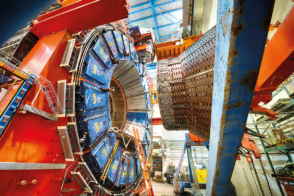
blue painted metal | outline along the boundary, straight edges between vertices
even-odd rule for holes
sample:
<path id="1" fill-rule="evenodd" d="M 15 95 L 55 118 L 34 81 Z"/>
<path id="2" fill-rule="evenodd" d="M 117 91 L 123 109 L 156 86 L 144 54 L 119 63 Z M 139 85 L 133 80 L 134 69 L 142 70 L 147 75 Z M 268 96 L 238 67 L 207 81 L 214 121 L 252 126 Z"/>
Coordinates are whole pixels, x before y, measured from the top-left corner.
<path id="1" fill-rule="evenodd" d="M 119 144 L 114 158 L 112 163 L 111 164 L 109 171 L 107 175 L 108 175 L 108 179 L 110 180 L 111 184 L 115 184 L 116 179 L 117 181 L 118 176 L 117 176 L 119 171 L 121 159 L 123 151 L 122 147 Z"/>
<path id="2" fill-rule="evenodd" d="M 145 26 L 143 27 L 148 27 L 146 25 L 146 21 L 144 19 L 144 24 Z M 141 17 L 144 18 L 143 13 L 142 11 L 141 13 Z M 140 4 L 140 0 L 137 0 L 138 4 Z M 149 6 L 149 2 L 145 2 L 148 4 Z M 141 7 L 140 8 L 141 10 Z M 131 22 L 130 21 L 130 23 L 131 23 Z"/>
<path id="3" fill-rule="evenodd" d="M 193 176 L 191 171 L 192 171 L 191 165 L 190 162 L 190 157 L 188 153 L 187 152 L 188 157 L 187 155 L 188 161 L 188 165 L 189 169 L 190 173 L 189 171 L 190 179 L 191 183 L 195 182 L 194 181 Z M 185 136 L 186 140 L 185 145 L 188 152 L 188 149 L 192 150 L 191 149 L 191 145 L 187 145 L 188 142 L 190 144 L 191 143 L 189 135 L 189 133 L 186 133 Z M 193 157 L 192 160 L 193 162 Z"/>
<path id="4" fill-rule="evenodd" d="M 153 62 L 153 64 L 149 63 L 145 64 L 146 69 L 147 68 L 150 67 L 154 67 L 155 66 L 156 68 L 157 62 Z"/>
<path id="5" fill-rule="evenodd" d="M 119 144 L 117 152 L 112 152 L 117 140 L 115 134 L 109 130 L 112 126 L 109 107 L 109 92 L 105 91 L 104 88 L 109 88 L 112 74 L 115 67 L 113 63 L 113 59 L 120 60 L 129 60 L 132 62 L 130 68 L 136 67 L 139 75 L 145 75 L 143 67 L 141 62 L 134 64 L 135 59 L 139 61 L 137 53 L 132 43 L 124 36 L 117 32 L 107 31 L 100 35 L 91 43 L 89 51 L 85 58 L 82 73 L 83 81 L 81 81 L 81 85 L 76 88 L 76 92 L 80 92 L 76 96 L 76 103 L 77 115 L 77 123 L 79 135 L 86 139 L 83 144 L 85 152 L 85 160 L 93 174 L 98 176 L 102 174 L 108 161 L 111 161 L 109 170 L 106 174 L 106 179 L 102 186 L 112 188 L 119 191 L 125 188 L 126 185 L 132 183 L 141 170 L 136 167 L 134 156 L 127 154 L 131 161 L 122 156 L 123 151 Z M 144 112 L 141 111 L 127 112 L 127 120 L 133 122 L 139 123 L 150 128 L 151 120 L 151 116 L 147 114 L 150 113 L 146 110 L 151 108 L 150 103 L 147 101 L 151 98 L 143 92 L 136 96 L 142 96 L 142 101 L 146 102 L 146 108 Z M 146 77 L 140 77 L 135 81 L 140 81 L 145 92 L 149 92 Z M 146 143 L 150 145 L 149 141 L 151 136 L 146 132 Z M 111 152 L 115 153 L 114 159 L 109 159 Z M 127 72 L 129 68 L 127 68 L 121 75 Z M 144 149 L 147 153 L 149 148 Z"/>
<path id="6" fill-rule="evenodd" d="M 106 42 L 108 47 L 109 47 L 111 53 L 111 57 L 112 56 L 116 59 L 120 58 L 119 57 L 118 50 L 116 46 L 114 39 L 115 41 L 115 39 L 113 35 L 112 31 L 107 31 L 109 32 L 104 33 L 102 36 Z"/>
<path id="7" fill-rule="evenodd" d="M 120 180 L 123 173 L 122 170 L 123 172 L 124 166 L 124 159 L 126 159 L 122 156 L 120 161 L 120 165 L 118 171 L 117 172 L 117 176 L 115 184 L 116 187 L 119 187 L 120 185 Z"/>
<path id="8" fill-rule="evenodd" d="M 131 52 L 130 56 L 132 60 L 137 60 L 138 59 L 137 56 L 138 56 L 134 46 L 130 41 L 130 52 Z"/>
<path id="9" fill-rule="evenodd" d="M 191 185 L 191 183 L 189 182 L 178 182 L 179 190 L 184 190 L 184 188 L 192 188 Z"/>
<path id="10" fill-rule="evenodd" d="M 127 180 L 127 174 L 128 166 L 130 161 L 129 160 L 130 156 L 129 155 L 125 155 L 128 157 L 127 159 L 125 156 L 123 166 L 121 173 L 122 172 L 121 174 L 120 183 L 121 186 L 126 186 Z"/>
<path id="11" fill-rule="evenodd" d="M 163 15 L 165 17 L 166 14 L 171 14 L 169 13 L 176 12 L 182 10 L 182 8 L 177 8 L 179 9 L 176 9 L 169 11 L 166 13 L 162 13 L 156 10 L 154 11 L 156 11 L 160 14 L 156 14 L 156 16 Z M 129 22 L 132 23 L 143 21 L 148 19 L 152 19 L 153 17 L 154 16 L 151 16 L 143 18 L 137 20 L 131 21 Z"/>
<path id="12" fill-rule="evenodd" d="M 190 178 L 191 183 L 194 183 L 193 188 L 192 186 L 193 194 L 195 196 L 202 196 L 201 192 L 200 191 L 200 186 L 199 186 L 196 172 L 193 158 L 192 153 L 191 146 L 188 146 L 187 143 L 191 143 L 189 132 L 185 134 L 186 140 L 186 145 L 188 161 Z M 196 143 L 196 145 L 200 145 L 198 144 Z"/>
<path id="13" fill-rule="evenodd" d="M 218 0 L 216 34 L 216 46 L 213 97 L 209 151 L 209 167 L 206 195 L 227 195 L 231 178 L 246 122 L 261 62 L 274 3 L 274 0 L 262 0 L 258 1 L 250 0 L 246 1 L 224 0 Z"/>
<path id="14" fill-rule="evenodd" d="M 180 0 L 173 0 L 163 3 L 155 5 L 154 4 L 155 8 L 161 6 L 167 5 L 171 3 L 178 2 L 182 1 Z M 146 8 L 132 12 L 129 13 L 129 15 L 130 15 L 146 11 L 147 10 L 151 9 L 153 8 L 150 7 Z M 138 4 L 140 5 L 136 5 L 136 7 L 141 7 L 140 6 L 143 4 Z M 134 7 L 130 7 L 133 8 L 135 7 L 135 6 L 132 6 Z M 149 1 L 148 3 L 150 3 Z"/>
<path id="15" fill-rule="evenodd" d="M 154 22 L 155 28 L 152 28 L 156 30 L 157 36 L 159 40 L 160 38 L 160 34 L 159 33 L 157 21 L 156 17 L 154 4 L 155 4 L 154 0 L 148 0 L 150 1 L 151 11 L 152 9 L 152 14 Z"/>
<path id="16" fill-rule="evenodd" d="M 157 67 L 153 68 L 155 67 L 151 68 L 146 68 L 149 70 L 155 70 L 156 68 Z"/>
<path id="17" fill-rule="evenodd" d="M 107 49 L 105 47 L 103 43 L 102 37 L 100 37 L 97 42 L 93 48 L 94 55 L 95 54 L 96 54 L 99 60 L 103 62 L 103 63 L 106 68 L 110 68 L 112 65 L 111 59 L 108 53 L 107 54 Z"/>
<path id="18" fill-rule="evenodd" d="M 137 30 L 139 34 L 140 37 L 141 35 L 141 34 L 139 26 L 135 26 L 131 28 L 129 28 L 130 35 L 131 34 L 135 31 Z"/>
<path id="19" fill-rule="evenodd" d="M 208 143 L 205 141 L 190 142 L 186 141 L 185 145 L 188 146 L 208 146 Z"/>
<path id="20" fill-rule="evenodd" d="M 3 113 L 0 118 L 0 137 L 3 133 L 3 132 L 10 121 L 10 119 L 12 116 L 16 111 L 23 99 L 27 93 L 29 89 L 32 85 L 33 84 L 33 80 L 35 77 L 36 76 L 32 75 L 27 79 L 25 80 L 17 92 L 14 96 L 9 104 Z"/>
<path id="21" fill-rule="evenodd" d="M 174 192 L 180 191 L 182 189 L 180 189 L 178 180 L 179 174 L 181 168 L 185 153 L 186 147 L 186 146 L 185 144 L 182 152 L 181 157 L 179 161 L 179 163 L 176 174 L 174 179 L 173 186 Z"/>
<path id="22" fill-rule="evenodd" d="M 176 174 L 174 179 L 173 186 L 174 193 L 177 195 L 182 195 L 184 191 L 184 188 L 191 188 L 191 183 L 193 183 L 195 178 L 195 181 L 197 181 L 197 175 L 195 170 L 193 156 L 192 158 L 191 146 L 200 146 L 207 145 L 207 142 L 191 142 L 190 138 L 189 133 L 186 133 L 185 136 L 185 142 L 184 146 L 179 163 Z M 185 153 L 185 152 L 187 148 L 187 152 L 188 164 L 189 168 L 190 182 L 184 183 L 178 182 L 178 178 L 179 174 L 181 168 Z M 195 196 L 199 196 L 201 195 L 199 186 L 197 182 L 196 184 L 194 183 L 193 191 L 193 195 Z"/>
<path id="23" fill-rule="evenodd" d="M 106 70 L 104 66 L 102 66 L 102 62 L 101 64 L 99 60 L 97 60 L 97 56 L 92 52 L 90 52 L 87 57 L 86 63 L 87 61 L 87 63 L 83 73 L 87 76 L 88 76 L 101 83 L 101 84 L 105 84 L 109 82 L 111 77 L 110 75 L 105 72 Z"/>
<path id="24" fill-rule="evenodd" d="M 178 34 L 180 34 L 180 32 L 176 32 L 175 34 L 170 34 L 170 35 L 162 37 L 161 38 L 161 39 L 170 38 L 171 40 L 172 35 L 174 35 L 174 36 Z"/>
<path id="25" fill-rule="evenodd" d="M 130 47 L 129 40 L 127 39 L 128 38 L 123 35 L 123 39 L 124 49 L 124 53 L 129 55 L 130 53 Z M 125 58 L 127 59 L 130 57 L 128 56 Z"/>
<path id="26" fill-rule="evenodd" d="M 136 165 L 135 163 L 136 169 L 136 176 L 140 174 L 141 172 L 141 163 L 139 158 L 138 157 L 134 160 L 136 160 Z"/>
<path id="27" fill-rule="evenodd" d="M 82 82 L 82 85 L 80 86 L 81 98 L 80 96 L 76 97 L 76 98 L 79 103 L 76 107 L 80 110 L 83 111 L 82 116 L 83 114 L 85 119 L 96 117 L 100 115 L 104 115 L 109 116 L 110 114 L 108 109 L 107 111 L 107 108 L 109 104 L 109 93 L 107 92 L 102 91 L 101 88 L 99 88 L 87 82 Z M 83 127 L 86 128 L 85 121 L 81 121 L 81 126 L 85 126 Z M 103 85 L 106 88 L 110 87 L 108 86 L 110 85 L 107 84 Z M 89 80 L 92 78 L 87 78 L 84 74 L 83 77 L 89 79 Z M 91 81 L 95 83 L 94 79 Z"/>
<path id="28" fill-rule="evenodd" d="M 110 133 L 104 134 L 98 145 L 90 152 L 86 154 L 87 160 L 87 164 L 94 174 L 101 173 L 102 173 L 109 157 L 112 151 L 112 146 L 114 146 L 116 142 L 117 141 L 114 133 L 112 132 Z"/>
<path id="29" fill-rule="evenodd" d="M 124 56 L 124 46 L 122 36 L 121 34 L 115 31 L 113 33 L 115 37 L 115 41 L 118 48 L 119 59 L 122 59 Z"/>
<path id="30" fill-rule="evenodd" d="M 163 14 L 156 10 L 154 11 L 159 13 L 159 15 L 160 15 L 171 21 L 173 23 L 177 21 L 173 21 L 175 20 L 169 18 Z"/>
<path id="31" fill-rule="evenodd" d="M 128 18 L 127 17 L 126 22 L 128 27 L 132 27 L 131 22 L 130 24 L 130 19 Z"/>
<path id="32" fill-rule="evenodd" d="M 164 12 L 170 16 L 174 19 L 173 22 L 175 22 L 180 21 L 172 15 L 171 14 L 170 12 L 172 11 L 167 12 L 167 11 L 160 6 L 157 8 L 159 8 L 164 11 Z"/>
<path id="33" fill-rule="evenodd" d="M 146 118 L 147 114 L 144 112 L 128 112 L 127 115 L 127 120 L 132 122 L 139 123 L 145 125 L 146 123 Z"/>
<path id="34" fill-rule="evenodd" d="M 170 26 L 180 24 L 181 22 L 182 21 L 178 22 L 172 23 L 166 25 L 160 26 L 159 25 L 158 29 Z M 153 29 L 155 29 L 154 27 Z"/>
<path id="35" fill-rule="evenodd" d="M 93 89 L 89 87 L 90 88 L 85 88 L 85 98 L 86 100 L 85 105 L 85 109 L 91 109 L 105 107 L 108 102 L 108 94 L 104 92 L 99 91 L 95 89 Z"/>
<path id="36" fill-rule="evenodd" d="M 109 124 L 110 120 L 108 116 L 104 115 L 106 116 L 100 116 L 96 118 L 87 120 L 84 121 L 86 121 L 88 133 L 91 143 L 92 144 L 99 140 L 101 137 L 102 136 L 107 132 L 109 128 Z"/>
<path id="37" fill-rule="evenodd" d="M 129 172 L 129 179 L 128 183 L 131 184 L 134 182 L 135 178 L 135 165 L 134 152 L 133 154 L 132 152 L 131 157 Z"/>

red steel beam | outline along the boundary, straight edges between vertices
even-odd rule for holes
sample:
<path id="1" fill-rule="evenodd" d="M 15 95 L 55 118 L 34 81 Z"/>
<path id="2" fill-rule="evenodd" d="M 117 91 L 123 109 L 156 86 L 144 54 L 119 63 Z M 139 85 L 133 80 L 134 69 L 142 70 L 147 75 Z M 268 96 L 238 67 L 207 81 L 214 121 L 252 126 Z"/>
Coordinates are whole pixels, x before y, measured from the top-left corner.
<path id="1" fill-rule="evenodd" d="M 294 7 L 293 7 L 280 26 L 277 31 L 271 39 L 265 49 L 264 55 L 263 57 L 256 88 L 257 91 L 266 90 L 270 89 L 274 90 L 286 79 L 294 72 L 294 66 L 290 66 L 294 63 L 294 35 L 293 37 L 294 29 Z"/>
<path id="2" fill-rule="evenodd" d="M 291 65 L 294 63 L 294 35 L 293 37 L 294 29 L 294 7 L 292 7 L 288 14 L 274 35 L 269 42 L 265 49 L 257 82 L 255 90 L 256 92 L 253 99 L 252 104 L 256 106 L 261 101 L 266 103 L 271 100 L 271 93 L 286 79 L 294 72 L 294 66 Z"/>
<path id="3" fill-rule="evenodd" d="M 158 118 L 152 118 L 152 125 L 163 125 L 161 117 L 156 117 Z"/>
<path id="4" fill-rule="evenodd" d="M 271 110 L 262 107 L 258 105 L 261 102 L 267 103 L 273 99 L 271 95 L 274 90 L 286 79 L 294 72 L 294 66 L 291 65 L 294 63 L 294 35 L 293 37 L 294 27 L 293 25 L 294 21 L 294 7 L 292 7 L 285 19 L 269 42 L 265 49 L 259 73 L 251 106 L 252 111 L 262 114 L 266 115 L 272 119 L 277 119 L 276 115 L 279 114 Z M 249 77 L 248 80 L 252 80 Z"/>
<path id="5" fill-rule="evenodd" d="M 105 24 L 122 19 L 127 18 L 130 10 L 130 5 L 128 0 L 81 0 L 76 2 L 52 11 L 41 15 L 36 18 L 36 21 L 33 26 L 30 30 L 39 37 L 42 37 L 59 31 L 66 30 L 72 33 L 76 33 L 80 31 L 93 28 L 97 26 Z"/>

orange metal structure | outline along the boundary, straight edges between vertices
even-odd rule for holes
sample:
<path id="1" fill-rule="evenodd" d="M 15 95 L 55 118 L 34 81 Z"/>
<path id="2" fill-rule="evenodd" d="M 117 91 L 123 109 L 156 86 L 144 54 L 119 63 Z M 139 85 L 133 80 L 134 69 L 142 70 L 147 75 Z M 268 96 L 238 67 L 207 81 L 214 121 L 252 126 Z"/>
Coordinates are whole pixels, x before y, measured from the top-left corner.
<path id="1" fill-rule="evenodd" d="M 176 57 L 177 57 L 191 45 L 201 37 L 201 35 L 197 35 L 199 36 L 194 36 L 186 37 L 186 38 L 173 41 L 170 41 L 162 43 L 157 43 L 156 46 L 156 53 L 158 61 L 165 59 Z M 157 41 L 159 41 L 158 39 Z"/>
<path id="2" fill-rule="evenodd" d="M 56 127 L 66 124 L 69 118 L 60 118 L 56 121 L 45 120 L 40 116 L 29 112 L 25 114 L 21 113 L 16 113 L 13 120 L 18 123 L 10 123 L 3 135 L 1 136 L 0 151 L 0 162 L 44 163 L 65 164 L 67 168 L 71 163 L 65 161 L 58 133 Z M 58 33 L 41 38 L 25 58 L 23 62 L 30 68 L 35 70 L 39 74 L 49 79 L 52 83 L 55 89 L 57 89 L 57 81 L 67 78 L 67 82 L 70 82 L 70 74 L 65 68 L 60 68 L 60 64 L 68 39 L 66 36 L 66 30 Z M 3 181 L 0 187 L 2 191 L 1 195 L 23 195 L 26 191 L 29 195 L 53 195 L 59 191 L 62 181 L 55 179 L 64 177 L 64 170 L 32 170 L 29 172 L 25 170 L 13 171 L 1 171 L 1 176 L 10 180 Z M 50 108 L 47 103 L 44 93 L 40 91 L 40 95 L 35 102 L 34 107 L 43 111 L 50 113 Z M 31 104 L 38 91 L 36 84 L 30 90 L 24 99 L 22 104 Z M 34 179 L 38 179 L 38 184 L 34 185 L 36 188 L 29 186 L 18 186 L 17 181 L 21 179 Z M 63 193 L 64 196 L 72 194 L 81 194 L 81 190 L 76 189 L 73 193 Z M 25 127 L 27 127 L 26 132 L 19 132 Z M 44 130 L 53 130 L 45 133 Z M 70 187 L 67 183 L 64 188 Z M 34 120 L 32 127 L 32 116 Z M 76 166 L 77 162 L 71 166 Z M 47 190 L 45 194 L 44 189 Z"/>
<path id="3" fill-rule="evenodd" d="M 151 60 L 153 63 L 153 61 L 155 57 L 154 52 L 155 54 L 155 45 L 153 41 L 153 38 L 151 33 L 147 33 L 140 35 L 141 36 L 134 37 L 134 41 L 135 47 L 138 52 L 143 51 L 147 51 L 151 49 L 150 47 L 152 47 L 152 55 L 153 55 Z M 147 41 L 150 40 L 152 45 L 148 44 L 143 43 Z"/>
<path id="4" fill-rule="evenodd" d="M 1 195 L 81 195 L 84 191 L 79 187 L 77 180 L 71 180 L 72 176 L 71 171 L 77 167 L 79 162 L 83 162 L 79 155 L 74 154 L 74 162 L 69 162 L 65 160 L 61 142 L 57 127 L 67 125 L 71 120 L 67 117 L 58 118 L 56 121 L 47 119 L 42 116 L 32 112 L 23 112 L 19 108 L 13 118 L 1 136 L 0 141 L 0 162 L 4 163 L 7 162 L 27 164 L 37 163 L 55 165 L 62 165 L 63 169 L 40 169 L 22 170 L 21 168 L 17 170 L 1 170 L 1 177 L 5 180 L 0 184 Z M 57 89 L 58 81 L 65 80 L 67 84 L 71 82 L 71 73 L 60 66 L 68 41 L 73 33 L 127 17 L 129 10 L 129 5 L 128 1 L 106 0 L 78 0 L 80 1 L 69 0 L 70 4 L 55 10 L 46 13 L 39 16 L 29 29 L 40 38 L 30 51 L 19 66 L 19 70 L 24 70 L 29 67 L 35 73 L 51 82 L 54 89 Z M 40 91 L 37 85 L 32 85 L 22 101 L 22 105 L 28 104 L 41 111 L 51 114 L 50 108 L 45 96 L 44 90 Z M 5 64 L 0 62 L 0 67 L 9 71 L 24 80 L 28 77 L 17 70 L 13 70 Z M 15 92 L 22 81 L 17 81 L 17 83 L 10 92 L 11 94 Z M 19 184 L 22 180 L 29 183 Z M 70 178 L 70 183 L 64 182 Z M 11 98 L 8 94 L 7 98 Z"/>
<path id="5" fill-rule="evenodd" d="M 80 0 L 78 1 L 70 0 L 68 5 L 62 7 L 58 9 L 43 14 L 37 17 L 30 29 L 30 31 L 40 38 L 47 35 L 61 31 L 66 30 L 72 34 L 77 33 L 80 31 L 93 28 L 99 25 L 107 24 L 107 23 L 119 20 L 123 18 L 127 18 L 130 10 L 130 3 L 126 0 Z"/>
<path id="6" fill-rule="evenodd" d="M 149 196 L 154 196 L 154 194 L 151 181 L 149 174 L 148 168 L 147 166 L 145 157 L 139 135 L 138 130 L 133 127 L 133 129 L 135 140 L 136 146 L 138 153 L 140 159 L 141 165 L 143 176 L 144 177 L 146 186 L 148 193 Z"/>
<path id="7" fill-rule="evenodd" d="M 158 104 L 158 97 L 157 90 L 153 90 L 149 91 L 151 92 L 151 104 Z"/>
<path id="8" fill-rule="evenodd" d="M 287 195 L 288 196 L 294 196 L 294 193 L 293 186 L 291 186 L 292 182 L 293 184 L 294 178 L 288 177 L 281 177 L 282 182 Z"/>
<path id="9" fill-rule="evenodd" d="M 80 0 L 58 0 L 59 3 L 63 6 L 65 6 L 76 2 Z"/>
<path id="10" fill-rule="evenodd" d="M 257 158 L 261 158 L 261 156 L 257 147 L 254 141 L 248 133 L 244 133 L 243 137 L 241 142 L 242 146 L 252 151 L 256 159 Z"/>
<path id="11" fill-rule="evenodd" d="M 162 125 L 163 124 L 162 121 L 161 117 L 157 117 L 159 118 L 152 118 L 152 125 Z"/>
<path id="12" fill-rule="evenodd" d="M 142 51 L 143 49 L 143 51 L 147 49 L 147 47 L 145 43 L 144 45 L 136 46 L 136 50 L 138 51 Z"/>
<path id="13" fill-rule="evenodd" d="M 272 111 L 257 105 L 261 102 L 267 103 L 272 100 L 271 93 L 286 79 L 294 72 L 294 66 L 292 66 L 294 59 L 294 35 L 293 37 L 294 27 L 293 25 L 294 21 L 294 8 L 293 6 L 289 13 L 286 17 L 283 22 L 279 27 L 274 35 L 269 42 L 265 49 L 256 85 L 255 90 L 254 97 L 252 101 L 251 109 L 254 111 L 266 113 L 270 118 L 275 118 L 276 113 Z M 258 71 L 256 73 L 252 73 L 252 77 L 257 77 Z"/>
<path id="14" fill-rule="evenodd" d="M 205 141 L 207 141 L 191 133 L 189 133 L 190 141 L 192 142 Z"/>

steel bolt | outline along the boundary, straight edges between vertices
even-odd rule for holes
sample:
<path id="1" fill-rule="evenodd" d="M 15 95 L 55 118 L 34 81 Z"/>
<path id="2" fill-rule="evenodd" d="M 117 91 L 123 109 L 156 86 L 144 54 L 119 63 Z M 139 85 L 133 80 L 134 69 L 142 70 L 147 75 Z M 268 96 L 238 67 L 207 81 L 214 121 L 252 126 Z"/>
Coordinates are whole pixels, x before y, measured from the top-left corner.
<path id="1" fill-rule="evenodd" d="M 20 183 L 20 185 L 26 185 L 27 183 L 27 181 L 26 180 L 22 180 Z"/>
<path id="2" fill-rule="evenodd" d="M 36 181 L 35 179 L 31 181 L 31 184 L 37 184 L 37 179 Z"/>
<path id="3" fill-rule="evenodd" d="M 64 179 L 62 178 L 55 178 L 56 181 L 62 181 Z"/>

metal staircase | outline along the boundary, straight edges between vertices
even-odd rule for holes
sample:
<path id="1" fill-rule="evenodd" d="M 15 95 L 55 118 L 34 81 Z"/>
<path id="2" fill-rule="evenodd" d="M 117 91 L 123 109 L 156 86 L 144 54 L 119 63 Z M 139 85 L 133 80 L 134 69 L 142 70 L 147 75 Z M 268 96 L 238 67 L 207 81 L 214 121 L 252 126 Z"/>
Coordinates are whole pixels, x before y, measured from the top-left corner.
<path id="1" fill-rule="evenodd" d="M 53 114 L 54 115 L 56 115 L 58 110 L 62 111 L 62 108 L 57 96 L 54 88 L 50 81 L 47 80 L 47 79 L 40 75 L 36 73 L 17 59 L 13 57 L 10 57 L 7 53 L 2 50 L 0 50 L 0 66 L 16 75 L 17 76 L 25 80 L 29 77 L 33 78 L 33 83 L 39 86 L 39 93 L 41 89 L 42 90 L 45 96 Z"/>

